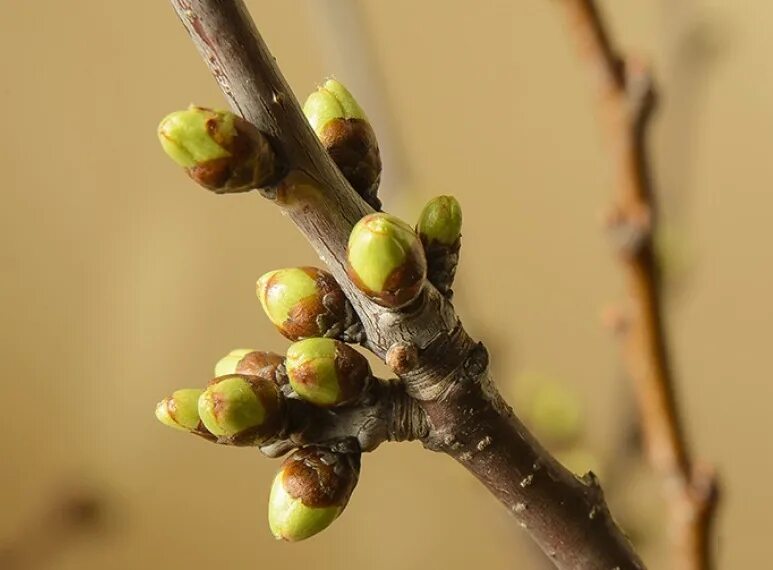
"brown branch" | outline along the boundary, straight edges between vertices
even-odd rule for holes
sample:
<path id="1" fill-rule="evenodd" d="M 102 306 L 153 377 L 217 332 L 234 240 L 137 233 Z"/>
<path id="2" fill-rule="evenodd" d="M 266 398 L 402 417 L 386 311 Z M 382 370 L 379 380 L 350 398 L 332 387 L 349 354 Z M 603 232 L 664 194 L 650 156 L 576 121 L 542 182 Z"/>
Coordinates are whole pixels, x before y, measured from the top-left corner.
<path id="1" fill-rule="evenodd" d="M 645 67 L 622 57 L 613 45 L 603 19 L 593 0 L 562 0 L 583 57 L 594 75 L 606 120 L 617 186 L 610 228 L 619 248 L 619 260 L 625 276 L 631 313 L 622 335 L 624 358 L 628 373 L 633 380 L 639 407 L 648 456 L 653 467 L 663 479 L 676 551 L 674 568 L 704 570 L 711 567 L 711 527 L 718 496 L 716 475 L 710 468 L 694 464 L 691 458 L 674 392 L 675 384 L 666 339 L 659 274 L 659 263 L 653 246 L 656 206 L 646 147 L 646 136 L 655 101 L 655 92 L 651 76 Z"/>
<path id="2" fill-rule="evenodd" d="M 317 407 L 299 398 L 287 398 L 288 407 L 285 427 L 279 440 L 260 448 L 268 457 L 279 457 L 297 447 L 308 445 L 326 446 L 340 452 L 373 451 L 381 444 L 388 441 L 411 441 L 424 439 L 428 432 L 426 417 L 416 401 L 406 394 L 404 384 L 394 381 L 382 381 L 374 378 L 360 401 L 352 405 L 330 409 Z"/>
<path id="3" fill-rule="evenodd" d="M 489 376 L 488 355 L 482 344 L 474 342 L 463 329 L 450 303 L 429 283 L 411 309 L 395 311 L 380 307 L 363 296 L 345 274 L 346 241 L 355 222 L 372 210 L 355 194 L 331 162 L 308 125 L 296 101 L 240 0 L 171 0 L 189 34 L 236 112 L 273 137 L 273 141 L 288 166 L 289 174 L 275 190 L 275 200 L 307 238 L 338 281 L 361 319 L 369 348 L 383 359 L 392 345 L 414 345 L 418 354 L 414 369 L 400 371 L 407 392 L 425 412 L 430 431 L 424 439 L 425 446 L 452 456 L 474 475 L 505 505 L 557 567 L 567 569 L 638 569 L 644 566 L 610 515 L 595 476 L 575 477 L 543 449 L 502 400 Z"/>

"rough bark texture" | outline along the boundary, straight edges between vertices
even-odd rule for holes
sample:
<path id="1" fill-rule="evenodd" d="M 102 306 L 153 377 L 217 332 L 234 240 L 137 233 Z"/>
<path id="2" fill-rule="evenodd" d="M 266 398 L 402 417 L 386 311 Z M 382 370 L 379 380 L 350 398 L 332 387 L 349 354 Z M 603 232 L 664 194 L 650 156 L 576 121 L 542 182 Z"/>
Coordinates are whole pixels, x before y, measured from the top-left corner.
<path id="1" fill-rule="evenodd" d="M 711 530 L 718 499 L 717 476 L 710 467 L 693 464 L 675 394 L 675 381 L 669 352 L 663 315 L 659 262 L 653 243 L 656 220 L 656 199 L 649 167 L 646 137 L 656 98 L 652 77 L 646 67 L 621 55 L 613 44 L 594 0 L 563 0 L 573 30 L 576 34 L 580 50 L 592 71 L 609 135 L 617 190 L 609 221 L 627 287 L 629 312 L 621 333 L 623 353 L 627 371 L 633 382 L 650 463 L 662 478 L 670 517 L 671 536 L 675 546 L 674 567 L 683 570 L 706 570 L 712 566 Z"/>
<path id="2" fill-rule="evenodd" d="M 372 451 L 385 441 L 408 441 L 425 439 L 429 431 L 426 418 L 417 401 L 408 396 L 402 383 L 374 379 L 359 403 L 338 408 L 320 408 L 297 398 L 288 398 L 286 424 L 282 435 L 278 441 L 261 447 L 261 452 L 270 457 L 278 457 L 297 447 L 311 444 L 325 446 L 339 452 Z"/>
<path id="3" fill-rule="evenodd" d="M 428 283 L 417 302 L 407 310 L 391 311 L 369 301 L 348 279 L 345 268 L 346 243 L 353 224 L 372 210 L 350 187 L 321 147 L 240 0 L 171 0 L 182 21 L 235 111 L 269 135 L 288 166 L 289 175 L 273 192 L 266 191 L 301 230 L 339 282 L 361 320 L 367 340 L 364 344 L 382 359 L 393 344 L 415 345 L 418 356 L 416 368 L 400 373 L 407 392 L 425 413 L 428 430 L 423 440 L 427 447 L 450 455 L 478 478 L 511 512 L 559 569 L 636 569 L 644 566 L 609 514 L 600 488 L 592 473 L 578 479 L 550 456 L 535 440 L 500 397 L 489 376 L 487 351 L 465 333 L 450 303 Z"/>

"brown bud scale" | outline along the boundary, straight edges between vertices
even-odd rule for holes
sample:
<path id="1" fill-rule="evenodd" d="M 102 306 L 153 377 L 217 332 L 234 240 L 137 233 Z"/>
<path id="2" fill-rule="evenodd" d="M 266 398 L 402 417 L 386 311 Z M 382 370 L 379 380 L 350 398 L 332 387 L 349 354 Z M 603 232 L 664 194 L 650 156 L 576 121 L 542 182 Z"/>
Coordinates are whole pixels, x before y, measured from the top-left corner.
<path id="1" fill-rule="evenodd" d="M 286 459 L 282 467 L 284 488 L 291 497 L 301 500 L 303 504 L 309 507 L 344 506 L 357 482 L 359 471 L 359 456 L 340 454 L 317 448 L 302 448 Z"/>
<path id="2" fill-rule="evenodd" d="M 252 351 L 244 356 L 236 365 L 235 373 L 259 377 L 271 381 L 277 381 L 278 370 L 284 363 L 284 357 L 278 354 L 272 352 Z"/>
<path id="3" fill-rule="evenodd" d="M 329 121 L 318 135 L 323 145 L 344 176 L 356 192 L 378 212 L 381 208 L 381 203 L 377 196 L 382 165 L 378 145 L 374 131 L 367 121 L 360 119 L 349 119 L 340 118 Z"/>
<path id="4" fill-rule="evenodd" d="M 208 161 L 187 169 L 188 174 L 197 182 L 206 188 L 218 194 L 242 192 L 269 185 L 280 177 L 279 159 L 268 138 L 249 122 L 236 116 L 234 123 L 236 134 L 228 145 L 214 136 L 219 132 L 215 118 L 207 120 L 207 129 L 216 141 L 229 151 L 229 156 Z"/>

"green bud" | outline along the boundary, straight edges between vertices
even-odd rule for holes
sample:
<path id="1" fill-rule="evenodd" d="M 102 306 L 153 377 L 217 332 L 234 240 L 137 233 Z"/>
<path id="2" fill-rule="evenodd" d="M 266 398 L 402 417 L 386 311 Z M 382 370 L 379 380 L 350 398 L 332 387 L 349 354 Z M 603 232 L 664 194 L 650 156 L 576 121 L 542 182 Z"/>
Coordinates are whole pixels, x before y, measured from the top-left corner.
<path id="1" fill-rule="evenodd" d="M 310 95 L 304 105 L 303 110 L 310 124 L 330 156 L 354 189 L 376 210 L 380 210 L 381 204 L 377 196 L 381 170 L 381 159 L 375 134 L 365 114 L 349 91 L 339 82 L 330 78 L 315 92 Z"/>
<path id="2" fill-rule="evenodd" d="M 459 203 L 453 196 L 438 196 L 429 201 L 422 211 L 417 226 L 417 231 L 425 246 L 434 242 L 446 246 L 452 246 L 458 241 L 461 235 L 462 215 Z"/>
<path id="3" fill-rule="evenodd" d="M 235 123 L 235 115 L 229 112 L 212 110 L 191 105 L 188 109 L 171 113 L 162 120 L 158 129 L 159 139 L 165 152 L 182 167 L 189 168 L 207 162 L 231 156 L 226 147 L 230 146 L 236 135 Z"/>
<path id="4" fill-rule="evenodd" d="M 287 375 L 292 388 L 301 398 L 319 406 L 338 406 L 353 402 L 360 396 L 371 374 L 369 365 L 365 357 L 343 342 L 327 338 L 310 338 L 292 344 L 288 349 L 285 363 Z"/>
<path id="5" fill-rule="evenodd" d="M 356 322 L 352 315 L 347 315 L 346 299 L 339 285 L 329 273 L 313 267 L 302 267 L 276 270 L 265 274 L 257 281 L 257 295 L 266 314 L 271 321 L 283 335 L 291 340 L 328 335 L 336 337 L 335 332 L 343 333 L 343 328 Z"/>
<path id="6" fill-rule="evenodd" d="M 273 482 L 270 494 L 268 512 L 269 527 L 275 538 L 292 542 L 306 539 L 324 530 L 341 514 L 349 500 L 358 480 L 359 472 L 359 456 L 335 453 L 315 448 L 305 448 L 297 451 L 284 461 Z"/>
<path id="7" fill-rule="evenodd" d="M 381 305 L 393 308 L 399 308 L 415 300 L 421 291 L 426 276 L 427 264 L 423 248 L 419 239 L 412 228 L 396 217 L 383 213 L 377 213 L 363 217 L 355 226 L 350 235 L 347 251 L 348 268 L 349 276 L 358 287 L 371 298 Z"/>
<path id="8" fill-rule="evenodd" d="M 265 352 L 252 349 L 235 349 L 218 361 L 215 367 L 215 377 L 219 377 L 234 374 L 239 374 L 259 377 L 267 380 L 276 381 L 277 377 L 276 373 L 279 366 L 283 364 L 284 358 L 280 355 L 270 352 Z"/>
<path id="9" fill-rule="evenodd" d="M 223 443 L 238 445 L 253 445 L 265 443 L 276 437 L 281 429 L 284 409 L 282 395 L 274 382 L 258 377 L 239 374 L 232 374 L 214 379 L 198 399 L 198 413 L 205 427 Z"/>
<path id="10" fill-rule="evenodd" d="M 201 185 L 217 193 L 241 192 L 268 185 L 276 177 L 278 170 L 277 158 L 267 138 L 250 123 L 230 112 L 209 109 L 192 105 L 188 109 L 171 113 L 162 120 L 158 128 L 158 136 L 164 150 L 172 159 L 185 169 L 190 176 Z"/>
<path id="11" fill-rule="evenodd" d="M 314 131 L 319 135 L 330 122 L 339 119 L 352 119 L 367 120 L 366 115 L 353 96 L 341 83 L 334 79 L 329 79 L 308 97 L 303 107 L 303 111 Z"/>
<path id="12" fill-rule="evenodd" d="M 163 424 L 173 428 L 185 431 L 198 431 L 200 422 L 197 405 L 198 400 L 203 391 L 199 389 L 181 389 L 176 391 L 170 396 L 164 399 L 157 404 L 155 411 L 156 418 Z"/>

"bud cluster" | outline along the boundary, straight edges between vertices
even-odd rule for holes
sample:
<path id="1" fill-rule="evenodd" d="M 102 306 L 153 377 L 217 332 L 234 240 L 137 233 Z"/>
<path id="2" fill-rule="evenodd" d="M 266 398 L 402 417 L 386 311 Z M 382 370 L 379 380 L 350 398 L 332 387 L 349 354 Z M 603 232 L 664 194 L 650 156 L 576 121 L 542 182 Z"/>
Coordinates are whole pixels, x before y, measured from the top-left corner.
<path id="1" fill-rule="evenodd" d="M 314 267 L 289 267 L 268 272 L 258 279 L 255 292 L 266 315 L 281 334 L 292 341 L 284 356 L 252 349 L 234 349 L 216 363 L 213 378 L 204 389 L 179 389 L 156 405 L 156 416 L 162 424 L 224 444 L 279 449 L 277 455 L 294 450 L 282 465 L 271 487 L 268 518 L 271 531 L 279 540 L 296 541 L 306 539 L 326 528 L 340 515 L 350 498 L 359 477 L 361 448 L 370 449 L 359 437 L 336 431 L 332 437 L 305 438 L 308 425 L 314 421 L 334 423 L 362 411 L 357 406 L 373 404 L 384 385 L 374 380 L 367 359 L 348 344 L 365 342 L 363 326 L 338 282 L 330 273 Z M 362 217 L 352 228 L 346 248 L 346 271 L 352 283 L 371 300 L 393 311 L 417 308 L 427 280 L 449 298 L 460 246 L 461 210 L 453 196 L 439 196 L 426 205 L 415 228 L 395 216 L 382 212 L 377 193 L 382 167 L 375 134 L 363 111 L 349 91 L 336 80 L 327 80 L 303 105 L 307 120 L 335 164 L 350 184 L 377 212 Z M 216 193 L 230 193 L 265 187 L 273 187 L 278 201 L 289 181 L 306 176 L 302 171 L 284 172 L 268 138 L 248 122 L 230 112 L 192 106 L 164 117 L 157 132 L 164 150 L 198 182 Z M 396 374 L 404 375 L 419 365 L 419 349 L 407 342 L 393 344 L 386 357 Z M 304 178 L 307 193 L 300 192 L 298 202 L 324 191 Z"/>

